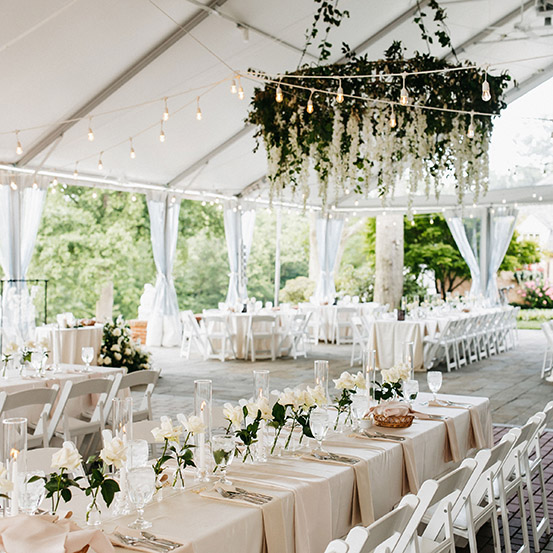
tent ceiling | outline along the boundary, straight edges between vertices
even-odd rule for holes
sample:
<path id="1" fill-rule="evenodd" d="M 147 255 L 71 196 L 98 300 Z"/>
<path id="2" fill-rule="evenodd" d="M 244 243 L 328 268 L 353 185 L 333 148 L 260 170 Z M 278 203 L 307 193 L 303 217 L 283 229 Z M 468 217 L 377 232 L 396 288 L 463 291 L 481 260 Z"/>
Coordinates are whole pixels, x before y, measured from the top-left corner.
<path id="1" fill-rule="evenodd" d="M 116 183 L 148 183 L 181 189 L 247 196 L 266 172 L 264 152 L 254 153 L 254 129 L 244 129 L 244 121 L 255 83 L 242 79 L 246 97 L 242 102 L 228 91 L 233 72 L 254 68 L 273 73 L 296 69 L 303 46 L 305 30 L 311 23 L 316 4 L 311 0 L 212 0 L 203 2 L 226 15 L 222 18 L 209 9 L 202 9 L 200 0 L 98 0 L 92 4 L 83 0 L 53 0 L 47 5 L 39 0 L 8 3 L 0 23 L 0 69 L 4 77 L 0 97 L 5 108 L 0 114 L 0 132 L 37 127 L 21 133 L 24 155 L 15 156 L 15 134 L 0 134 L 0 161 L 26 168 L 39 168 L 72 174 L 77 160 L 79 174 Z M 458 56 L 491 67 L 493 71 L 509 70 L 518 84 L 511 98 L 531 87 L 553 73 L 551 53 L 553 30 L 544 26 L 544 16 L 538 14 L 533 0 L 443 0 L 454 45 L 460 46 Z M 341 0 L 342 7 L 349 9 L 352 17 L 330 36 L 336 47 L 334 61 L 340 58 L 339 46 L 343 40 L 355 47 L 364 43 L 370 58 L 380 57 L 392 40 L 401 38 L 409 52 L 426 49 L 412 20 L 414 0 Z M 61 139 L 54 142 L 59 122 L 79 112 L 104 90 L 101 102 L 91 110 L 95 141 L 87 141 L 88 119 L 68 125 Z M 165 123 L 166 143 L 158 140 L 163 101 L 147 102 L 178 94 L 169 100 L 170 119 Z M 212 54 L 156 8 L 153 1 L 217 55 Z M 138 64 L 142 69 L 118 87 L 109 87 Z M 184 35 L 162 52 L 154 49 L 177 32 Z M 195 119 L 196 96 L 201 95 L 202 122 Z M 251 27 L 247 44 L 235 22 Z M 129 159 L 129 137 L 133 137 L 136 160 Z M 432 52 L 442 57 L 451 53 L 434 44 Z M 504 61 L 539 57 L 544 58 L 501 65 Z M 102 150 L 103 171 L 96 168 Z M 124 111 L 113 111 L 130 105 L 141 105 Z"/>

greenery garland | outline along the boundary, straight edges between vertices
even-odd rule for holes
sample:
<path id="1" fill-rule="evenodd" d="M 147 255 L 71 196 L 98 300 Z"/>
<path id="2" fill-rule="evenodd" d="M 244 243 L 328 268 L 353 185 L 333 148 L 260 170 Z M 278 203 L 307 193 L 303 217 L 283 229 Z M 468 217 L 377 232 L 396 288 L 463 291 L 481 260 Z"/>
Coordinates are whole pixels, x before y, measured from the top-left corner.
<path id="1" fill-rule="evenodd" d="M 291 186 L 294 194 L 301 193 L 304 204 L 309 197 L 314 174 L 318 185 L 318 193 L 323 205 L 333 204 L 350 191 L 365 194 L 376 188 L 381 198 L 393 197 L 396 185 L 401 181 L 405 183 L 410 201 L 423 183 L 426 196 L 433 190 L 438 197 L 445 183 L 453 182 L 460 202 L 469 190 L 477 197 L 488 189 L 488 151 L 493 125 L 492 117 L 474 115 L 474 138 L 466 136 L 471 119 L 469 114 L 424 109 L 423 106 L 497 115 L 506 107 L 503 97 L 510 75 L 487 76 L 490 87 L 491 101 L 481 99 L 484 71 L 470 70 L 408 76 L 409 106 L 398 105 L 403 80 L 393 74 L 449 69 L 460 66 L 424 53 L 418 53 L 406 60 L 401 42 L 394 42 L 381 60 L 371 61 L 365 56 L 356 56 L 345 44 L 346 63 L 303 68 L 283 76 L 279 83 L 283 91 L 283 102 L 275 101 L 276 82 L 269 82 L 255 91 L 247 121 L 258 127 L 256 151 L 262 142 L 266 150 L 272 198 Z M 341 84 L 345 95 L 343 103 L 336 103 L 336 91 Z M 305 108 L 311 96 L 315 111 L 310 115 Z M 355 75 L 376 74 L 376 79 L 356 79 Z M 393 128 L 390 124 L 392 102 L 397 123 Z M 337 77 L 333 79 L 306 78 L 316 75 Z M 447 42 L 440 29 L 440 43 Z M 441 24 L 445 16 L 440 12 Z M 426 41 L 430 35 L 424 30 Z M 421 26 L 422 16 L 416 21 Z"/>

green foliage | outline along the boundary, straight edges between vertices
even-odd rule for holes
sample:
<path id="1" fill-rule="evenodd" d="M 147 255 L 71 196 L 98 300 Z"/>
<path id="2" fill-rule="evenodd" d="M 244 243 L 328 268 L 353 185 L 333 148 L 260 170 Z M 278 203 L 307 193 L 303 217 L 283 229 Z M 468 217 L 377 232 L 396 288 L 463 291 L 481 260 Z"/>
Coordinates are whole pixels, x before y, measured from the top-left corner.
<path id="1" fill-rule="evenodd" d="M 553 308 L 553 286 L 547 279 L 542 279 L 535 281 L 528 281 L 523 283 L 521 290 L 519 290 L 523 306 L 531 308 Z"/>
<path id="2" fill-rule="evenodd" d="M 499 269 L 501 271 L 516 271 L 527 265 L 540 262 L 541 257 L 541 253 L 539 245 L 534 241 L 525 239 L 523 240 L 519 240 L 518 232 L 515 231 L 506 253 L 505 257 Z"/>
<path id="3" fill-rule="evenodd" d="M 297 304 L 309 301 L 309 298 L 313 295 L 316 286 L 314 282 L 307 277 L 299 276 L 286 282 L 285 286 L 279 291 L 279 301 L 293 304 Z"/>
<path id="4" fill-rule="evenodd" d="M 521 309 L 517 316 L 517 321 L 523 321 L 528 322 L 533 321 L 541 323 L 548 321 L 553 319 L 553 310 L 546 308 L 533 308 L 529 309 Z"/>

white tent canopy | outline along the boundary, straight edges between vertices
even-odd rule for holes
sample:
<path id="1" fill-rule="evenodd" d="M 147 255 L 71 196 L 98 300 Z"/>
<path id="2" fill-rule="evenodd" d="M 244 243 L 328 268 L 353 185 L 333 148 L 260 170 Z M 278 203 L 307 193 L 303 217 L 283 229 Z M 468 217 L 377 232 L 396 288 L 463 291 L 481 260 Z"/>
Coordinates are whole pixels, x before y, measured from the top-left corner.
<path id="1" fill-rule="evenodd" d="M 79 0 L 27 1 L 6 5 L 1 23 L 0 67 L 5 77 L 0 95 L 4 109 L 0 115 L 0 159 L 6 167 L 41 169 L 48 174 L 72 175 L 76 167 L 82 184 L 129 189 L 167 187 L 187 197 L 200 198 L 213 193 L 229 196 L 251 197 L 263 191 L 266 162 L 263 150 L 254 153 L 254 130 L 244 124 L 254 83 L 242 78 L 245 98 L 242 102 L 228 90 L 234 72 L 253 68 L 273 73 L 296 69 L 303 48 L 305 29 L 310 26 L 317 5 L 311 0 L 282 0 L 273 3 L 256 0 L 151 0 L 96 1 L 92 4 Z M 469 59 L 497 73 L 508 69 L 518 84 L 507 96 L 511 100 L 553 74 L 553 62 L 544 13 L 538 12 L 536 1 L 502 0 L 443 0 L 453 43 L 460 60 Z M 339 45 L 344 40 L 359 52 L 378 59 L 393 40 L 401 37 L 408 53 L 426 48 L 412 19 L 417 7 L 414 0 L 379 1 L 375 0 L 342 0 L 351 17 L 329 36 L 335 47 L 332 62 L 340 59 Z M 159 142 L 160 122 L 164 108 L 163 97 L 168 97 L 169 120 L 164 122 L 165 142 Z M 303 62 L 316 62 L 317 49 L 311 45 Z M 452 54 L 435 43 L 431 51 L 440 57 Z M 16 128 L 23 147 L 23 155 L 16 155 Z M 203 116 L 201 122 L 195 118 L 198 95 Z M 130 136 L 137 158 L 130 159 Z M 89 126 L 94 132 L 94 142 L 87 139 Z M 249 41 L 244 44 L 244 29 L 248 29 Z M 104 167 L 97 169 L 100 156 Z"/>

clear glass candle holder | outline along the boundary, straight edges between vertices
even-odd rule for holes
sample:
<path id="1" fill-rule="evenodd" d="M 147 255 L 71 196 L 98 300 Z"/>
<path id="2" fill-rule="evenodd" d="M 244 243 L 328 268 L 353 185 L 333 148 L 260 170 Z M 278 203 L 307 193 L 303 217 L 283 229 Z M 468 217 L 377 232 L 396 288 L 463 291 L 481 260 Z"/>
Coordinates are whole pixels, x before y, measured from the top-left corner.
<path id="1" fill-rule="evenodd" d="M 204 426 L 204 432 L 199 433 L 194 436 L 195 442 L 195 449 L 196 479 L 200 481 L 208 481 L 209 468 L 211 457 L 210 446 L 211 438 L 212 416 L 212 380 L 196 380 L 194 383 L 194 407 L 195 415 L 200 418 Z"/>
<path id="2" fill-rule="evenodd" d="M 4 455 L 3 456 L 8 473 L 9 478 L 13 484 L 13 488 L 9 495 L 9 507 L 8 512 L 10 516 L 16 516 L 19 512 L 20 490 L 21 480 L 19 475 L 26 472 L 27 432 L 27 418 L 9 418 L 3 421 Z"/>
<path id="3" fill-rule="evenodd" d="M 329 392 L 328 388 L 329 384 L 329 365 L 327 360 L 315 360 L 314 365 L 314 378 L 315 386 L 321 386 L 324 392 L 326 398 L 327 404 L 330 403 Z"/>

